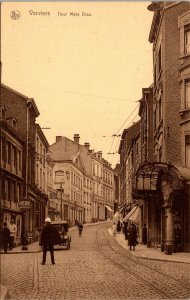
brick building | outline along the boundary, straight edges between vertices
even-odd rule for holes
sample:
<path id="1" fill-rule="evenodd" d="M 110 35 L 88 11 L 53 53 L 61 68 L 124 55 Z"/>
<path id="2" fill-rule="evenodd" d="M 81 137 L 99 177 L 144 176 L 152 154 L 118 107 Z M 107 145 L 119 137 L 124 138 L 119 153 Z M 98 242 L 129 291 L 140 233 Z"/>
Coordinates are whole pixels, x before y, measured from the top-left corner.
<path id="1" fill-rule="evenodd" d="M 154 245 L 161 246 L 161 250 L 170 255 L 174 251 L 190 251 L 190 184 L 190 166 L 189 162 L 190 152 L 189 140 L 190 130 L 190 104 L 189 100 L 190 91 L 189 87 L 190 69 L 189 65 L 190 59 L 189 39 L 190 35 L 190 2 L 165 2 L 153 3 L 149 5 L 148 9 L 154 12 L 149 38 L 149 40 L 153 45 L 154 83 L 153 86 L 153 138 L 152 153 L 147 153 L 148 160 L 141 165 L 137 171 L 136 178 L 136 191 L 140 199 L 146 200 L 148 209 L 146 219 L 149 225 L 149 231 L 148 233 L 150 245 Z M 148 134 L 152 134 L 150 126 Z"/>
<path id="2" fill-rule="evenodd" d="M 23 211 L 22 226 L 26 225 L 25 226 L 26 230 L 27 230 L 29 239 L 32 241 L 39 237 L 37 233 L 42 226 L 41 216 L 44 219 L 45 215 L 47 199 L 44 192 L 42 197 L 42 191 L 38 188 L 37 184 L 36 173 L 36 162 L 39 155 L 41 160 L 43 156 L 43 153 L 38 153 L 39 149 L 36 150 L 37 145 L 36 142 L 37 135 L 42 137 L 42 133 L 39 129 L 35 122 L 37 117 L 39 116 L 39 112 L 37 107 L 35 101 L 8 87 L 2 84 L 1 87 L 1 102 L 4 107 L 6 111 L 6 118 L 15 118 L 17 125 L 17 132 L 24 142 L 23 148 L 22 163 L 23 167 L 22 172 L 23 181 L 22 198 L 18 205 L 27 205 L 27 207 L 22 207 Z M 39 214 L 41 217 L 38 219 Z"/>
<path id="3" fill-rule="evenodd" d="M 7 222 L 8 227 L 12 218 L 17 226 L 16 241 L 15 239 L 16 244 L 20 244 L 21 238 L 22 220 L 23 216 L 22 212 L 19 206 L 19 202 L 23 199 L 23 189 L 24 185 L 23 170 L 23 157 L 24 141 L 18 133 L 17 130 L 17 123 L 16 119 L 12 118 L 6 118 L 6 113 L 4 106 L 0 108 L 1 144 L 0 142 L 1 163 L 0 167 L 1 177 L 0 179 L 1 193 L 0 226 L 2 227 L 4 222 Z"/>

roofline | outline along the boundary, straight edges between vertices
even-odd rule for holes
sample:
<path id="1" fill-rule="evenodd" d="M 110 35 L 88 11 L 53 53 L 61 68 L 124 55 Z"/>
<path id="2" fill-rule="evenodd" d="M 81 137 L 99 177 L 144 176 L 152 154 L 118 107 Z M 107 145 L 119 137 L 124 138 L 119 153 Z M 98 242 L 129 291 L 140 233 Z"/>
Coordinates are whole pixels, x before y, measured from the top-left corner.
<path id="1" fill-rule="evenodd" d="M 49 144 L 46 137 L 45 136 L 39 124 L 36 124 L 36 128 L 39 134 L 43 140 L 48 150 L 49 147 Z"/>
<path id="2" fill-rule="evenodd" d="M 35 102 L 33 98 L 30 98 L 15 90 L 9 87 L 2 83 L 1 82 L 1 86 L 15 94 L 27 100 L 27 104 L 30 103 L 31 103 L 33 107 L 36 114 L 36 118 L 37 117 L 41 114 L 40 113 Z"/>

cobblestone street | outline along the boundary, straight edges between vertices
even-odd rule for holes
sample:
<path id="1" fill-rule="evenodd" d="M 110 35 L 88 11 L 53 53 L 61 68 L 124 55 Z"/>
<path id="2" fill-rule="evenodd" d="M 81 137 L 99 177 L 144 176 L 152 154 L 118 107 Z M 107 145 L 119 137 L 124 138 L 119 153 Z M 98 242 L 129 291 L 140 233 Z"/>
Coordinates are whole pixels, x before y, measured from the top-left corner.
<path id="1" fill-rule="evenodd" d="M 168 295 L 168 299 L 190 299 L 190 277 L 190 264 L 181 263 L 143 260 L 144 265 L 137 265 L 142 261 L 137 257 L 130 261 L 130 255 L 129 251 L 119 246 L 109 233 L 107 229 L 108 224 L 85 227 L 81 238 L 75 229 L 72 233 L 71 250 L 62 250 L 55 251 L 55 266 L 50 263 L 50 255 L 48 252 L 46 265 L 41 265 L 42 253 L 23 253 L 19 254 L 3 255 L 1 266 L 1 272 L 2 274 L 1 283 L 7 286 L 11 299 L 69 299 L 93 299 L 101 300 L 108 299 L 166 299 L 159 293 L 159 289 L 164 291 L 164 283 L 166 286 L 165 291 Z M 149 286 L 135 275 L 127 270 L 131 269 L 132 271 L 136 268 L 139 275 L 148 280 L 150 284 Z M 180 279 L 184 284 L 184 286 L 176 284 L 168 277 L 168 282 L 163 276 L 174 276 L 180 283 Z M 115 258 L 122 265 L 125 269 L 114 263 Z M 159 287 L 157 292 L 152 286 L 154 285 Z M 110 245 L 106 244 L 106 239 L 109 241 Z M 142 268 L 144 274 L 140 274 Z M 134 259 L 137 266 L 134 265 Z M 108 257 L 107 259 L 104 254 Z M 155 272 L 160 271 L 160 273 Z"/>

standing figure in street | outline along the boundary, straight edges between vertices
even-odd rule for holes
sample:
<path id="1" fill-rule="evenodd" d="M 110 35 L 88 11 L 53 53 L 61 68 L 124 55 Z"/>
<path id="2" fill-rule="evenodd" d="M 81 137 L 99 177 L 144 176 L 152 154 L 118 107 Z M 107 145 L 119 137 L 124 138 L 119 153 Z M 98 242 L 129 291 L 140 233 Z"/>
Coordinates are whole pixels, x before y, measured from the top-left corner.
<path id="1" fill-rule="evenodd" d="M 130 247 L 129 251 L 130 250 L 132 250 L 131 247 L 133 247 L 133 251 L 135 251 L 135 247 L 137 243 L 137 232 L 136 228 L 134 224 L 131 224 L 129 228 L 128 233 L 129 234 L 128 237 L 128 243 Z"/>
<path id="2" fill-rule="evenodd" d="M 112 226 L 113 235 L 115 238 L 116 233 L 116 229 L 117 227 L 115 223 L 115 221 Z"/>
<path id="3" fill-rule="evenodd" d="M 79 222 L 78 225 L 79 236 L 83 235 L 82 234 L 83 228 L 83 224 Z"/>
<path id="4" fill-rule="evenodd" d="M 43 249 L 43 259 L 41 264 L 44 265 L 45 265 L 46 261 L 46 257 L 47 251 L 50 251 L 51 259 L 51 263 L 54 264 L 55 264 L 54 255 L 54 245 L 55 245 L 59 244 L 60 240 L 60 238 L 58 230 L 51 224 L 51 220 L 50 218 L 46 218 L 45 221 L 45 225 L 42 230 L 41 235 L 40 245 L 42 245 Z"/>
<path id="5" fill-rule="evenodd" d="M 16 224 L 15 224 L 13 219 L 11 219 L 11 221 L 9 225 L 10 234 L 9 249 L 12 250 L 15 243 L 16 234 L 17 232 L 17 228 Z"/>
<path id="6" fill-rule="evenodd" d="M 121 231 L 121 224 L 120 220 L 118 220 L 117 225 L 117 232 L 120 233 Z"/>
<path id="7" fill-rule="evenodd" d="M 128 222 L 126 221 L 124 221 L 123 230 L 123 232 L 125 236 L 125 240 L 129 239 L 128 238 Z"/>
<path id="8" fill-rule="evenodd" d="M 142 231 L 142 242 L 145 246 L 147 243 L 147 228 L 145 223 Z"/>
<path id="9" fill-rule="evenodd" d="M 4 251 L 4 253 L 7 253 L 8 245 L 10 241 L 10 231 L 8 227 L 7 229 L 7 224 L 8 223 L 4 222 L 2 232 L 1 230 L 2 243 Z"/>

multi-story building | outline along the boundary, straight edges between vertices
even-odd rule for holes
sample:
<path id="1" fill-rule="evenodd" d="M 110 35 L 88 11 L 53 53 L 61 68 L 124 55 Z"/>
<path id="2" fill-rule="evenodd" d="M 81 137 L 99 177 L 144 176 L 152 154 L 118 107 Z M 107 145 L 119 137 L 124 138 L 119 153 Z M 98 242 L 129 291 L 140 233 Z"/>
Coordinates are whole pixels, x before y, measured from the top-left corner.
<path id="1" fill-rule="evenodd" d="M 136 176 L 136 196 L 146 199 L 148 209 L 146 217 L 149 226 L 148 230 L 149 244 L 160 245 L 162 250 L 167 254 L 171 254 L 174 251 L 190 251 L 190 228 L 189 224 L 190 214 L 190 188 L 189 143 L 190 123 L 189 86 L 190 70 L 189 66 L 190 58 L 189 40 L 190 34 L 190 2 L 165 2 L 153 3 L 147 8 L 154 12 L 150 33 L 149 40 L 153 45 L 154 80 L 153 89 L 153 145 L 152 147 L 153 153 L 148 153 L 144 157 L 150 158 L 150 161 L 143 162 L 137 171 Z M 175 232 L 180 232 L 180 241 L 175 236 Z M 148 132 L 150 138 L 152 133 L 150 125 Z"/>
<path id="2" fill-rule="evenodd" d="M 34 217 L 35 227 L 35 235 L 36 239 L 39 238 L 39 235 L 44 224 L 45 216 L 47 216 L 48 199 L 47 182 L 47 171 L 48 169 L 47 164 L 48 166 L 47 157 L 47 152 L 49 145 L 45 136 L 39 124 L 36 124 L 35 141 L 35 180 L 36 192 L 38 199 L 38 200 L 35 205 L 35 213 Z"/>
<path id="3" fill-rule="evenodd" d="M 0 214 L 1 229 L 4 222 L 6 222 L 9 226 L 11 218 L 12 220 L 13 218 L 17 227 L 16 240 L 16 244 L 19 244 L 21 240 L 22 220 L 22 212 L 20 209 L 19 203 L 23 198 L 23 188 L 24 184 L 23 171 L 23 157 L 24 141 L 18 133 L 17 128 L 17 120 L 10 117 L 6 119 L 6 111 L 4 106 L 0 108 L 0 115 L 1 137 L 0 149 L 1 155 L 1 166 L 0 170 L 1 174 L 0 184 L 1 188 L 1 207 Z"/>
<path id="4" fill-rule="evenodd" d="M 68 211 L 68 215 L 67 220 L 69 220 L 70 224 L 74 224 L 76 220 L 84 222 L 90 222 L 100 220 L 105 220 L 106 217 L 109 217 L 113 210 L 113 188 L 114 184 L 113 175 L 113 171 L 108 163 L 102 157 L 102 152 L 93 153 L 95 152 L 89 149 L 90 147 L 89 143 L 85 143 L 84 145 L 80 145 L 79 140 L 80 138 L 78 134 L 74 134 L 74 141 L 73 141 L 65 137 L 56 137 L 56 143 L 55 143 L 49 147 L 49 155 L 54 165 L 53 170 L 53 188 L 57 190 L 62 190 L 62 195 L 67 195 L 68 197 L 63 209 L 62 218 L 66 210 Z"/>
<path id="5" fill-rule="evenodd" d="M 133 190 L 132 190 L 134 178 L 133 179 L 134 169 L 136 169 L 137 164 L 136 160 L 138 159 L 139 161 L 139 140 L 140 121 L 138 121 L 131 126 L 127 129 L 124 129 L 123 133 L 121 137 L 121 140 L 119 148 L 120 160 L 120 199 L 121 199 L 120 208 L 122 208 L 122 212 L 120 209 L 120 213 L 121 211 L 124 216 L 132 206 L 133 198 L 132 196 Z"/>
<path id="6" fill-rule="evenodd" d="M 45 201 L 45 195 L 44 193 L 45 189 L 43 179 L 43 170 L 42 173 L 42 177 L 39 173 L 39 178 L 37 179 L 35 174 L 37 166 L 37 161 L 39 154 L 42 161 L 43 152 L 38 153 L 36 150 L 37 145 L 36 142 L 37 136 L 43 139 L 42 133 L 37 125 L 36 127 L 35 119 L 39 116 L 39 112 L 37 107 L 35 101 L 8 87 L 2 84 L 1 87 L 1 101 L 3 106 L 5 107 L 7 118 L 14 118 L 17 123 L 17 132 L 22 138 L 24 142 L 23 153 L 22 158 L 23 170 L 22 168 L 24 182 L 23 183 L 23 191 L 22 200 L 19 204 L 23 211 L 23 215 L 22 222 L 28 232 L 28 236 L 30 239 L 32 241 L 38 238 L 38 231 L 42 224 L 40 217 L 45 216 L 46 205 L 47 199 Z M 37 187 L 37 183 L 41 185 L 42 191 Z M 44 194 L 44 197 L 41 197 L 42 193 Z M 40 179 L 40 182 L 36 181 Z M 45 162 L 43 160 L 42 164 Z"/>

